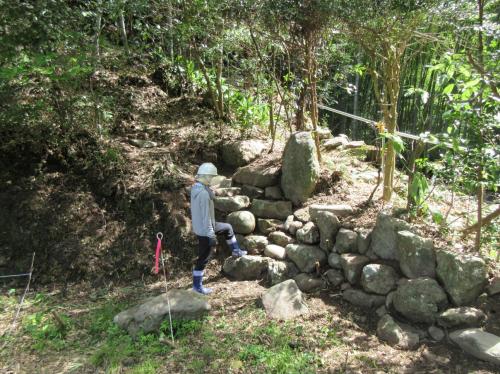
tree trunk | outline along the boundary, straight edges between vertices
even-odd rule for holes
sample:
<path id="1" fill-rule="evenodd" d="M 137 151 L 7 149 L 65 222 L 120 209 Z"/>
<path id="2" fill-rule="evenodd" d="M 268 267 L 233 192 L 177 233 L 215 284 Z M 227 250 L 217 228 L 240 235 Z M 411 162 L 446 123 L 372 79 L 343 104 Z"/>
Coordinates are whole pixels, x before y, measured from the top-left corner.
<path id="1" fill-rule="evenodd" d="M 218 119 L 222 119 L 222 114 L 219 110 L 219 107 L 217 103 L 217 98 L 212 86 L 212 83 L 209 76 L 206 68 L 201 58 L 198 58 L 207 86 L 208 92 L 212 101 L 212 104 L 215 112 Z"/>
<path id="2" fill-rule="evenodd" d="M 320 147 L 319 136 L 317 129 L 318 121 L 317 93 L 316 86 L 316 70 L 317 68 L 314 53 L 314 42 L 310 41 L 308 46 L 307 67 L 309 78 L 311 97 L 311 118 L 313 126 L 313 131 L 317 152 L 318 161 L 320 164 L 322 160 Z"/>
<path id="3" fill-rule="evenodd" d="M 95 50 L 95 57 L 96 65 L 100 65 L 100 37 L 102 25 L 102 5 L 101 1 L 98 1 L 98 7 L 96 17 L 96 24 L 94 40 Z"/>
<path id="4" fill-rule="evenodd" d="M 218 106 L 218 111 L 220 114 L 222 119 L 223 116 L 224 118 L 224 101 L 223 97 L 222 78 L 223 53 L 222 48 L 221 46 L 221 51 L 219 59 L 217 65 L 216 81 L 217 93 L 217 101 L 216 105 Z"/>
<path id="5" fill-rule="evenodd" d="M 297 131 L 300 131 L 304 129 L 304 119 L 305 101 L 307 89 L 306 85 L 304 85 L 301 89 L 298 100 L 297 101 L 297 108 L 295 118 L 295 127 Z"/>
<path id="6" fill-rule="evenodd" d="M 127 58 L 129 58 L 129 51 L 127 35 L 125 25 L 124 12 L 122 8 L 119 13 L 119 28 L 122 40 L 122 42 L 124 46 Z"/>

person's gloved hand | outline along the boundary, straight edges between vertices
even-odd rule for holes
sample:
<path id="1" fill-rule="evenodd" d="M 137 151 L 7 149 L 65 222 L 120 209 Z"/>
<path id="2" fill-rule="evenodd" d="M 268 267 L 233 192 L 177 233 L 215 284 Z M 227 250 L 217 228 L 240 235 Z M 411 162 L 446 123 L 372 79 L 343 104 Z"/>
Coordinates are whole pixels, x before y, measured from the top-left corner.
<path id="1" fill-rule="evenodd" d="M 213 237 L 209 237 L 209 247 L 212 248 L 216 246 L 217 245 L 217 241 L 215 237 L 211 238 Z"/>

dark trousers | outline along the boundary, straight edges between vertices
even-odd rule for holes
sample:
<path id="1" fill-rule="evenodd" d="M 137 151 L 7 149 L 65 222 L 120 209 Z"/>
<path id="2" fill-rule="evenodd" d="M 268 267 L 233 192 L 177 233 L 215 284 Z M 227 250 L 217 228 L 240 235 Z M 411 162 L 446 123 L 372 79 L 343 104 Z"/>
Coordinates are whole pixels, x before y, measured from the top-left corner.
<path id="1" fill-rule="evenodd" d="M 194 271 L 203 271 L 209 261 L 210 257 L 211 249 L 209 237 L 203 236 L 197 236 L 198 240 L 198 257 L 195 264 Z M 234 236 L 234 232 L 231 225 L 227 223 L 216 222 L 215 229 L 215 233 L 218 235 L 224 235 L 226 240 L 230 240 Z"/>

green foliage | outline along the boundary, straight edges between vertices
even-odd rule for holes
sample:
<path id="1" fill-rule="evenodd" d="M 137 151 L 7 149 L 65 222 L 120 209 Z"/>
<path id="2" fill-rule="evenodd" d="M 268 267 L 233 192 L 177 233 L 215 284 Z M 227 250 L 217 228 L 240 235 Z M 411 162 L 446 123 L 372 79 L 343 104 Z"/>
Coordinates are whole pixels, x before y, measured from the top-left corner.
<path id="1" fill-rule="evenodd" d="M 47 312 L 37 312 L 26 317 L 23 321 L 23 328 L 26 333 L 29 334 L 33 341 L 33 348 L 40 351 L 48 348 L 58 350 L 64 349 L 66 343 L 65 338 L 71 329 L 73 324 L 71 318 L 63 314 L 57 314 L 57 317 Z"/>

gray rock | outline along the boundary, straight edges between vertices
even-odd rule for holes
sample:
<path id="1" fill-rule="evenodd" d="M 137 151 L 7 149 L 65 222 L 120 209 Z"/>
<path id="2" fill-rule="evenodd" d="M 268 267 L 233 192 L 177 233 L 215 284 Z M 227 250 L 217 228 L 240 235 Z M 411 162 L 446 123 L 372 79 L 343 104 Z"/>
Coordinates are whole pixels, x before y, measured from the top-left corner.
<path id="1" fill-rule="evenodd" d="M 257 187 L 249 185 L 243 185 L 241 188 L 241 193 L 251 198 L 251 199 L 264 197 L 265 191 L 264 189 Z"/>
<path id="2" fill-rule="evenodd" d="M 349 140 L 344 137 L 342 137 L 338 136 L 331 139 L 329 139 L 323 142 L 322 145 L 325 149 L 325 150 L 330 151 L 339 148 L 343 146 L 349 142 Z"/>
<path id="3" fill-rule="evenodd" d="M 321 266 L 326 263 L 326 255 L 319 247 L 310 245 L 300 244 L 290 244 L 286 246 L 286 253 L 287 257 L 291 259 L 297 266 L 301 272 L 309 273 L 314 271 L 317 263 Z"/>
<path id="4" fill-rule="evenodd" d="M 396 272 L 391 266 L 378 264 L 368 264 L 363 268 L 361 278 L 361 284 L 366 292 L 379 294 L 384 295 L 388 294 L 392 290 L 396 288 L 396 283 L 399 277 Z"/>
<path id="5" fill-rule="evenodd" d="M 385 297 L 380 295 L 376 295 L 368 294 L 358 289 L 348 288 L 343 291 L 342 295 L 343 299 L 354 305 L 359 307 L 368 309 L 373 308 L 377 308 L 382 305 L 383 305 L 385 301 Z"/>
<path id="6" fill-rule="evenodd" d="M 387 314 L 388 314 L 388 312 L 385 306 L 386 305 L 383 305 L 376 309 L 375 313 L 379 318 Z"/>
<path id="7" fill-rule="evenodd" d="M 220 188 L 216 189 L 216 196 L 221 197 L 233 197 L 239 195 L 241 195 L 241 188 L 237 187 L 223 187 L 225 188 Z"/>
<path id="8" fill-rule="evenodd" d="M 330 212 L 334 214 L 338 217 L 344 217 L 349 216 L 353 214 L 353 210 L 351 206 L 343 204 L 330 204 L 326 205 L 322 204 L 313 204 L 309 206 L 309 211 L 311 216 L 315 216 L 319 211 L 326 211 Z"/>
<path id="9" fill-rule="evenodd" d="M 414 322 L 420 322 L 430 324 L 434 323 L 440 311 L 444 309 L 447 305 L 447 295 L 434 279 L 426 278 L 418 278 L 416 279 L 411 279 L 405 282 L 401 282 L 396 291 L 393 297 L 393 305 L 396 310 L 408 319 Z"/>
<path id="10" fill-rule="evenodd" d="M 430 326 L 428 329 L 428 333 L 430 337 L 434 340 L 439 342 L 440 341 L 444 339 L 445 335 L 444 331 L 442 329 L 435 326 Z"/>
<path id="11" fill-rule="evenodd" d="M 285 233 L 280 231 L 275 231 L 270 233 L 268 238 L 270 242 L 280 246 L 285 247 L 289 244 L 293 244 L 295 241 L 294 239 Z"/>
<path id="12" fill-rule="evenodd" d="M 489 286 L 488 284 L 487 291 L 488 295 L 492 296 L 500 293 L 500 277 L 496 276 L 491 280 Z"/>
<path id="13" fill-rule="evenodd" d="M 262 218 L 269 218 L 280 219 L 285 220 L 288 216 L 292 214 L 292 206 L 290 201 L 270 201 L 266 200 L 254 199 L 252 202 L 252 206 L 251 210 L 255 216 Z"/>
<path id="14" fill-rule="evenodd" d="M 246 208 L 250 205 L 250 200 L 247 196 L 239 195 L 240 196 L 228 197 L 214 197 L 214 205 L 215 209 L 223 212 L 228 213 L 240 210 Z"/>
<path id="15" fill-rule="evenodd" d="M 158 143 L 152 141 L 139 139 L 129 139 L 128 142 L 132 145 L 139 148 L 153 148 L 158 146 Z"/>
<path id="16" fill-rule="evenodd" d="M 354 285 L 355 284 L 359 283 L 363 267 L 370 261 L 366 256 L 350 254 L 341 254 L 341 265 L 345 276 L 348 282 Z"/>
<path id="17" fill-rule="evenodd" d="M 249 254 L 259 254 L 263 252 L 265 248 L 269 243 L 268 244 L 268 240 L 265 236 L 257 235 L 250 235 L 245 237 L 241 243 L 241 247 L 249 252 Z"/>
<path id="18" fill-rule="evenodd" d="M 291 224 L 294 220 L 294 216 L 293 215 L 289 215 L 286 219 L 283 226 L 284 230 L 288 232 Z"/>
<path id="19" fill-rule="evenodd" d="M 328 257 L 328 262 L 329 266 L 335 269 L 342 269 L 341 257 L 339 254 L 335 253 L 330 253 Z"/>
<path id="20" fill-rule="evenodd" d="M 317 131 L 319 139 L 322 140 L 326 139 L 333 138 L 333 136 L 330 129 L 326 127 L 322 127 L 318 126 L 316 131 Z"/>
<path id="21" fill-rule="evenodd" d="M 277 200 L 281 200 L 283 199 L 283 195 L 281 190 L 279 186 L 270 186 L 265 188 L 265 197 L 266 199 Z"/>
<path id="22" fill-rule="evenodd" d="M 391 345 L 402 349 L 411 350 L 415 348 L 419 343 L 419 336 L 402 328 L 390 315 L 386 314 L 379 321 L 377 325 L 377 335 L 381 340 L 385 341 Z"/>
<path id="23" fill-rule="evenodd" d="M 444 286 L 454 305 L 459 306 L 470 304 L 475 301 L 478 296 L 482 293 L 487 283 L 487 274 L 486 265 L 483 259 L 475 256 L 458 254 L 446 251 L 439 251 L 437 254 L 437 267 L 436 272 L 438 278 Z"/>
<path id="24" fill-rule="evenodd" d="M 269 261 L 268 265 L 267 274 L 267 279 L 271 286 L 292 278 L 296 276 L 299 272 L 296 266 L 292 262 L 278 261 Z"/>
<path id="25" fill-rule="evenodd" d="M 340 271 L 334 269 L 330 269 L 324 273 L 324 275 L 328 281 L 329 284 L 334 287 L 338 287 L 339 286 L 343 283 L 345 279 L 343 275 Z"/>
<path id="26" fill-rule="evenodd" d="M 366 146 L 366 144 L 365 142 L 361 140 L 362 141 L 351 141 L 344 145 L 344 148 L 347 149 L 359 148 L 365 146 Z"/>
<path id="27" fill-rule="evenodd" d="M 242 166 L 246 165 L 261 155 L 265 148 L 265 144 L 260 141 L 256 140 L 246 140 L 242 141 L 237 141 L 222 145 L 222 158 L 225 164 L 232 166 Z"/>
<path id="28" fill-rule="evenodd" d="M 232 188 L 232 179 L 230 178 L 226 178 L 226 177 L 222 175 L 219 175 L 212 178 L 210 184 L 213 189 Z"/>
<path id="29" fill-rule="evenodd" d="M 282 221 L 274 219 L 266 219 L 258 218 L 257 221 L 257 226 L 259 231 L 263 234 L 267 235 L 281 227 L 282 227 L 283 223 Z"/>
<path id="30" fill-rule="evenodd" d="M 242 167 L 240 167 L 233 176 L 233 180 L 237 183 L 244 185 L 250 185 L 262 188 L 275 185 L 279 183 L 279 176 L 280 170 L 279 166 L 272 165 L 274 166 L 258 165 L 253 164 Z"/>
<path id="31" fill-rule="evenodd" d="M 433 245 L 432 240 L 422 238 L 408 231 L 399 231 L 397 234 L 397 251 L 401 270 L 406 277 L 411 278 L 426 277 L 435 278 L 436 258 Z"/>
<path id="32" fill-rule="evenodd" d="M 319 163 L 315 144 L 310 132 L 297 132 L 290 136 L 285 147 L 282 158 L 282 166 L 281 187 L 285 197 L 290 200 L 295 204 L 304 203 L 314 190 L 320 174 L 321 170 Z"/>
<path id="33" fill-rule="evenodd" d="M 449 336 L 451 340 L 459 346 L 463 350 L 469 354 L 479 359 L 490 362 L 496 365 L 500 365 L 500 337 L 483 331 L 476 328 L 464 329 L 452 332 Z"/>
<path id="34" fill-rule="evenodd" d="M 320 239 L 320 236 L 319 231 L 315 224 L 312 222 L 307 222 L 301 229 L 297 230 L 296 235 L 298 241 L 302 243 L 311 244 L 315 244 L 319 243 Z"/>
<path id="35" fill-rule="evenodd" d="M 372 232 L 370 249 L 373 250 L 374 254 L 383 259 L 398 260 L 397 245 L 397 240 L 396 233 L 400 231 L 409 230 L 409 226 L 405 221 L 395 218 L 384 212 L 380 212 L 378 216 L 374 230 Z"/>
<path id="36" fill-rule="evenodd" d="M 132 336 L 136 336 L 139 332 L 150 333 L 158 330 L 165 319 L 168 319 L 168 309 L 167 294 L 163 294 L 158 296 L 149 298 L 140 304 L 131 308 L 121 312 L 114 317 L 113 321 L 122 328 L 127 330 Z M 168 298 L 170 302 L 171 314 L 173 320 L 188 320 L 197 319 L 207 314 L 210 310 L 207 297 L 190 290 L 172 290 L 168 292 Z"/>
<path id="37" fill-rule="evenodd" d="M 290 234 L 295 235 L 298 230 L 302 228 L 304 224 L 302 222 L 298 221 L 294 221 L 290 223 L 289 228 L 288 230 Z"/>
<path id="38" fill-rule="evenodd" d="M 368 251 L 370 245 L 371 237 L 371 230 L 362 229 L 364 230 L 358 230 L 357 243 L 357 249 L 358 253 L 362 254 L 366 254 Z"/>
<path id="39" fill-rule="evenodd" d="M 308 206 L 297 210 L 293 213 L 294 217 L 298 220 L 304 223 L 306 223 L 310 221 L 311 219 Z"/>
<path id="40" fill-rule="evenodd" d="M 437 321 L 440 326 L 448 328 L 457 327 L 479 327 L 483 325 L 486 319 L 485 313 L 481 310 L 476 308 L 470 307 L 459 307 L 457 308 L 451 308 L 441 313 L 438 318 Z"/>
<path id="41" fill-rule="evenodd" d="M 251 212 L 247 211 L 237 211 L 229 214 L 226 219 L 228 223 L 232 225 L 233 229 L 236 233 L 244 234 L 248 234 L 252 233 L 255 229 L 256 225 L 256 221 L 254 216 Z"/>
<path id="42" fill-rule="evenodd" d="M 320 248 L 326 251 L 330 251 L 334 248 L 335 237 L 337 233 L 340 228 L 340 223 L 337 217 L 333 213 L 326 211 L 315 211 L 311 218 L 318 228 L 320 235 Z"/>
<path id="43" fill-rule="evenodd" d="M 223 269 L 224 273 L 238 280 L 253 280 L 260 279 L 264 276 L 268 266 L 270 259 L 264 257 L 258 256 L 247 255 L 242 257 L 230 257 L 226 259 L 223 265 Z"/>
<path id="44" fill-rule="evenodd" d="M 357 248 L 357 235 L 354 231 L 343 228 L 339 228 L 341 229 L 337 233 L 334 247 L 334 251 L 338 253 L 345 253 L 354 252 Z"/>
<path id="45" fill-rule="evenodd" d="M 270 318 L 282 320 L 289 320 L 308 313 L 309 311 L 302 294 L 294 280 L 287 280 L 272 287 L 265 292 L 262 297 L 262 303 L 267 314 Z"/>
<path id="46" fill-rule="evenodd" d="M 286 252 L 284 247 L 277 245 L 273 244 L 270 244 L 265 247 L 264 251 L 264 255 L 271 258 L 279 260 L 284 260 L 286 256 Z"/>
<path id="47" fill-rule="evenodd" d="M 387 310 L 390 311 L 394 310 L 393 303 L 395 292 L 396 291 L 391 291 L 386 297 L 385 304 L 384 304 Z"/>
<path id="48" fill-rule="evenodd" d="M 301 291 L 307 293 L 317 291 L 322 289 L 326 287 L 324 280 L 311 275 L 312 274 L 300 273 L 293 279 L 296 281 L 297 285 Z"/>

